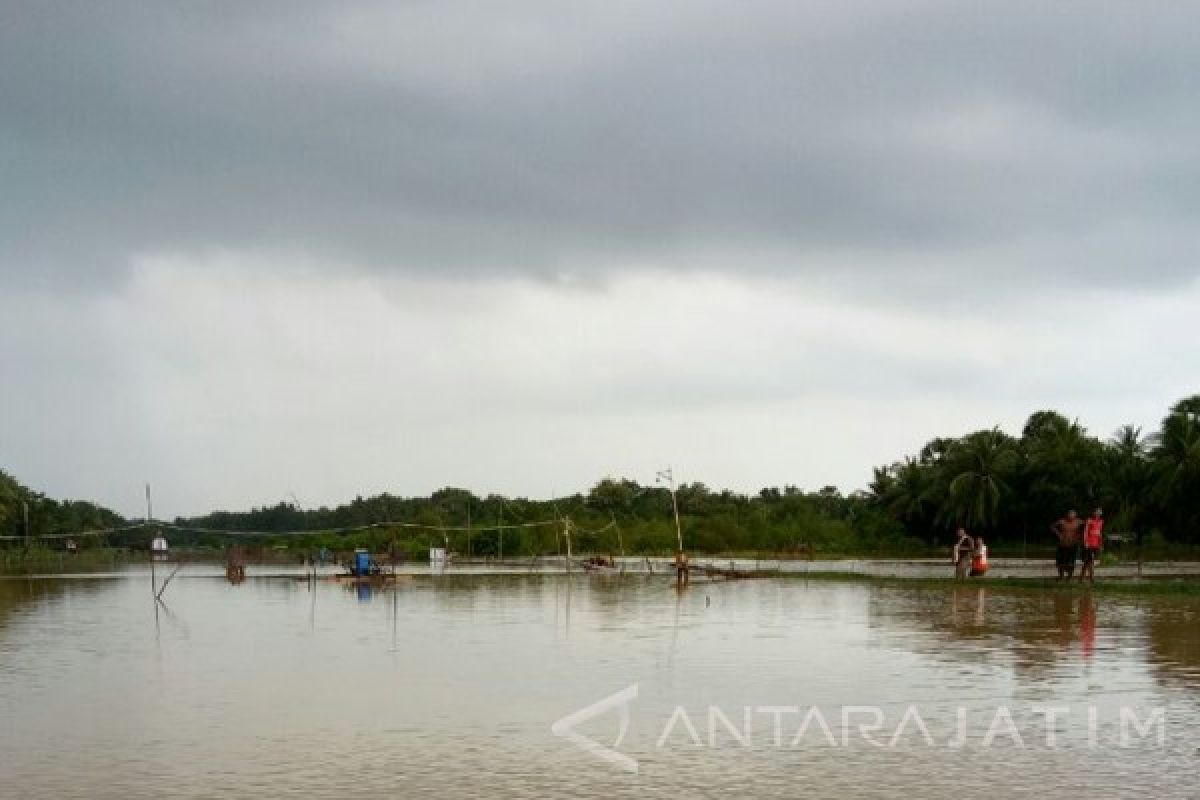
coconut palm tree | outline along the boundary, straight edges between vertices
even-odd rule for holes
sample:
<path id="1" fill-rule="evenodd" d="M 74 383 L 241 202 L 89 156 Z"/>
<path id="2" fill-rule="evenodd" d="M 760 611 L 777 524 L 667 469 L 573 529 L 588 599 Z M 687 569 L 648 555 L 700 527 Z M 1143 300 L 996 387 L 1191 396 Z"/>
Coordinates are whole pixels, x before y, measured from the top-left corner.
<path id="1" fill-rule="evenodd" d="M 1018 455 L 1014 440 L 996 428 L 971 434 L 963 438 L 947 453 L 946 460 L 951 475 L 947 498 L 943 508 L 943 519 L 948 522 L 956 521 L 972 528 L 993 531 L 1001 518 L 1001 502 L 1009 491 L 1009 483 L 1018 463 Z"/>
<path id="2" fill-rule="evenodd" d="M 1115 510 L 1114 523 L 1133 530 L 1140 546 L 1143 533 L 1141 519 L 1151 485 L 1150 463 L 1147 437 L 1143 436 L 1141 428 L 1133 425 L 1125 425 L 1118 429 L 1105 445 L 1104 460 L 1106 483 L 1104 503 Z"/>
<path id="3" fill-rule="evenodd" d="M 1030 416 L 1024 427 L 1020 443 L 1023 456 L 1019 493 L 1023 499 L 1026 520 L 1049 522 L 1070 508 L 1099 501 L 1103 473 L 1104 448 L 1099 441 L 1089 436 L 1081 425 L 1054 411 L 1039 411 Z"/>
<path id="4" fill-rule="evenodd" d="M 893 466 L 894 479 L 890 489 L 887 508 L 895 517 L 906 523 L 912 523 L 926 520 L 933 507 L 934 499 L 931 492 L 933 484 L 931 471 L 912 457 L 906 457 L 904 461 Z"/>
<path id="5" fill-rule="evenodd" d="M 1173 526 L 1175 537 L 1200 538 L 1200 395 L 1179 402 L 1163 421 L 1161 432 L 1156 436 L 1152 454 L 1156 496 L 1166 521 Z"/>

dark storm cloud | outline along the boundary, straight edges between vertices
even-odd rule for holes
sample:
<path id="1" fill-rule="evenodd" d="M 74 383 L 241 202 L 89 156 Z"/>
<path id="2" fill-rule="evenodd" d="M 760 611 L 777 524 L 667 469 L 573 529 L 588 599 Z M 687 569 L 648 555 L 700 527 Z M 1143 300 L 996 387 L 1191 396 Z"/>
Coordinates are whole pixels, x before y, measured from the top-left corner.
<path id="1" fill-rule="evenodd" d="M 1200 202 L 1199 6 L 1176 3 L 601 3 L 478 3 L 6 4 L 0 12 L 0 268 L 7 280 L 109 282 L 140 252 L 242 249 L 303 253 L 369 268 L 532 274 L 585 273 L 636 264 L 811 271 L 831 263 L 860 276 L 960 269 L 966 282 L 1030 275 L 1091 276 L 1105 283 L 1162 284 L 1196 275 L 1194 217 Z"/>

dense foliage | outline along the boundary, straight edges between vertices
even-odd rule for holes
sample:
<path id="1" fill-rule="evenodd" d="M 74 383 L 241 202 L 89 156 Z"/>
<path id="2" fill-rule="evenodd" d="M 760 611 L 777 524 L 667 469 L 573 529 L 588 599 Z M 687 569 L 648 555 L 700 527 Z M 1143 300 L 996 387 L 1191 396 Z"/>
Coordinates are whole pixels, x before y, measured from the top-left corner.
<path id="1" fill-rule="evenodd" d="M 897 553 L 918 551 L 945 543 L 959 524 L 986 535 L 994 546 L 1049 546 L 1049 526 L 1071 508 L 1085 514 L 1098 505 L 1107 509 L 1110 532 L 1130 534 L 1139 544 L 1148 533 L 1157 541 L 1200 545 L 1200 395 L 1176 402 L 1154 434 L 1126 425 L 1103 441 L 1060 413 L 1042 410 L 1031 415 L 1017 437 L 994 428 L 931 441 L 916 455 L 875 471 L 869 490 L 844 496 L 833 486 L 809 493 L 793 487 L 764 489 L 755 495 L 711 490 L 700 482 L 680 486 L 677 493 L 686 549 L 701 552 Z M 606 479 L 587 492 L 551 502 L 475 496 L 463 489 L 444 489 L 427 498 L 398 498 L 386 494 L 334 508 L 306 512 L 287 504 L 238 514 L 220 513 L 182 522 L 219 529 L 280 530 L 318 530 L 387 521 L 417 522 L 435 527 L 533 522 L 569 516 L 578 527 L 576 548 L 631 552 L 669 552 L 675 548 L 675 534 L 669 493 L 660 485 L 643 486 L 633 481 Z M 553 530 L 475 532 L 468 547 L 466 533 L 451 533 L 450 546 L 477 554 L 549 552 L 563 546 Z M 603 534 L 587 533 L 609 526 Z"/>
<path id="2" fill-rule="evenodd" d="M 176 522 L 181 525 L 222 530 L 261 531 L 310 530 L 316 532 L 379 523 L 416 523 L 430 528 L 418 531 L 387 527 L 351 536 L 354 540 L 383 550 L 394 540 L 415 556 L 430 545 L 448 544 L 456 552 L 485 556 L 519 556 L 563 552 L 567 546 L 559 524 L 497 530 L 498 525 L 517 526 L 569 518 L 572 523 L 572 545 L 576 552 L 672 553 L 677 541 L 670 494 L 663 486 L 643 486 L 633 481 L 605 479 L 586 493 L 545 501 L 496 496 L 479 497 L 463 489 L 445 488 L 426 498 L 401 498 L 385 494 L 329 509 L 303 511 L 288 503 L 241 513 L 220 512 Z M 904 541 L 901 526 L 873 507 L 864 492 L 846 497 L 831 487 L 809 494 L 792 487 L 763 490 L 756 496 L 712 491 L 699 482 L 680 486 L 676 495 L 687 549 L 704 552 L 889 552 L 914 546 Z M 314 546 L 344 547 L 348 537 L 320 532 L 311 541 Z M 435 531 L 442 527 L 468 527 L 472 530 Z M 221 537 L 200 535 L 198 541 L 215 541 Z M 284 543 L 287 539 L 267 539 L 266 543 Z"/>
<path id="3" fill-rule="evenodd" d="M 1090 435 L 1080 424 L 1050 410 L 1032 414 L 1017 437 L 994 428 L 931 441 L 916 455 L 875 471 L 869 490 L 845 495 L 832 486 L 810 493 L 792 487 L 764 489 L 753 495 L 711 490 L 702 483 L 684 484 L 676 490 L 686 549 L 693 552 L 891 554 L 920 552 L 946 543 L 959 523 L 987 536 L 992 545 L 1050 545 L 1048 526 L 1070 508 L 1085 513 L 1100 505 L 1108 511 L 1109 531 L 1187 545 L 1200 545 L 1200 395 L 1173 405 L 1157 432 L 1148 435 L 1128 425 L 1104 441 Z M 485 556 L 519 556 L 563 552 L 562 525 L 534 525 L 552 520 L 571 519 L 575 552 L 670 553 L 677 545 L 670 492 L 665 487 L 607 478 L 586 492 L 550 501 L 475 495 L 465 489 L 445 488 L 427 497 L 374 496 L 331 508 L 305 510 L 285 503 L 244 512 L 221 512 L 175 521 L 176 525 L 213 531 L 170 534 L 178 544 L 221 546 L 231 541 L 222 531 L 265 532 L 242 541 L 266 546 L 291 544 L 337 550 L 352 545 L 383 549 L 394 545 L 416 557 L 430 545 L 447 544 L 456 552 Z M 110 527 L 122 523 L 116 514 L 86 502 L 55 501 L 25 488 L 0 471 L 0 534 L 23 535 L 21 505 L 28 502 L 33 535 Z M 109 537 L 111 544 L 144 546 L 145 530 Z M 296 531 L 313 532 L 298 539 L 281 534 Z M 335 532 L 370 525 L 382 526 L 363 531 Z M 530 526 L 496 530 L 495 525 Z"/>
<path id="4" fill-rule="evenodd" d="M 122 518 L 114 512 L 86 501 L 55 500 L 22 485 L 4 471 L 0 469 L 0 536 L 25 536 L 26 510 L 28 510 L 28 533 L 33 537 L 101 528 L 107 528 L 122 524 Z"/>
<path id="5" fill-rule="evenodd" d="M 903 524 L 909 534 L 934 537 L 961 524 L 998 542 L 1045 539 L 1048 525 L 1072 508 L 1084 515 L 1097 506 L 1106 509 L 1109 531 L 1130 533 L 1139 543 L 1148 533 L 1173 543 L 1200 544 L 1200 395 L 1175 403 L 1157 431 L 1148 435 L 1133 426 L 1123 426 L 1105 441 L 1090 435 L 1080 424 L 1050 410 L 1031 414 L 1018 438 L 995 429 L 979 431 L 954 439 L 934 439 L 915 456 L 876 471 L 870 488 L 873 502 Z"/>

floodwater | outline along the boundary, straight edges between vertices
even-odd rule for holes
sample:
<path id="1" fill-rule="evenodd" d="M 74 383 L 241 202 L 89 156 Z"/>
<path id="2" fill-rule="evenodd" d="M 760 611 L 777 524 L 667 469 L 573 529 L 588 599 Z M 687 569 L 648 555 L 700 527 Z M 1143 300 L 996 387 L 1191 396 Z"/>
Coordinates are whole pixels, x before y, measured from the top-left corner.
<path id="1" fill-rule="evenodd" d="M 808 797 L 827 798 L 984 798 L 1072 792 L 1098 797 L 1196 798 L 1200 740 L 1200 603 L 1194 598 L 1138 597 L 970 588 L 911 589 L 782 578 L 694 585 L 679 593 L 661 576 L 416 575 L 382 591 L 288 578 L 251 578 L 237 586 L 199 572 L 182 572 L 155 607 L 148 574 L 132 571 L 114 576 L 0 581 L 0 795 L 23 798 L 332 798 L 357 793 L 397 797 L 484 798 Z"/>

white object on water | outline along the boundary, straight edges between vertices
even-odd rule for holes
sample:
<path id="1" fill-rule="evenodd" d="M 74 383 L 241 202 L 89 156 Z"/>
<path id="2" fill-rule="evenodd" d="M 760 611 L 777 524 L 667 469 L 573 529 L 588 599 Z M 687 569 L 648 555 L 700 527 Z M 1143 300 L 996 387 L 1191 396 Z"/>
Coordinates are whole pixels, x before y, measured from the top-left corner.
<path id="1" fill-rule="evenodd" d="M 159 535 L 154 538 L 151 543 L 151 551 L 154 553 L 162 553 L 164 554 L 168 552 L 168 543 L 164 536 Z"/>
<path id="2" fill-rule="evenodd" d="M 440 570 L 445 569 L 447 562 L 447 552 L 445 548 L 430 548 L 429 553 L 430 568 Z"/>

